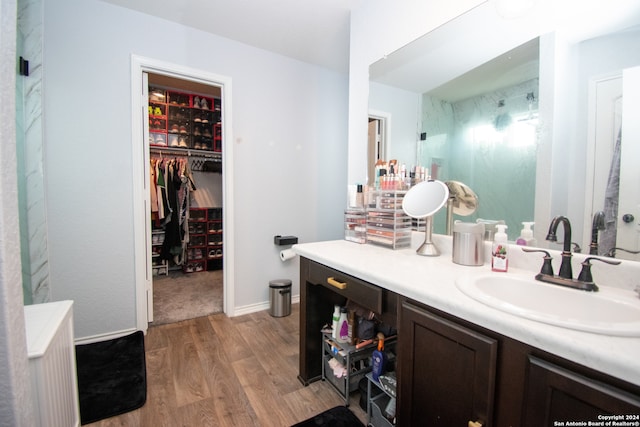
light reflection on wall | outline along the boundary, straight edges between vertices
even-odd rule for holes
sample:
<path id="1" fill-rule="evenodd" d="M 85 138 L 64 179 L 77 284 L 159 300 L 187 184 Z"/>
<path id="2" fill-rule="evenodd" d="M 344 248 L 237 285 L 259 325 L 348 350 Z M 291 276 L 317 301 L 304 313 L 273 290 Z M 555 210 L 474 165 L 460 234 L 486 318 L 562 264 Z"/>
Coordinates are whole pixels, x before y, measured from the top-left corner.
<path id="1" fill-rule="evenodd" d="M 482 145 L 486 146 L 497 145 L 507 145 L 513 147 L 527 147 L 535 145 L 537 138 L 536 129 L 538 122 L 537 118 L 525 118 L 517 118 L 505 129 L 501 131 L 496 129 L 493 124 L 484 124 L 473 126 L 468 129 L 468 138 L 475 145 Z"/>
<path id="2" fill-rule="evenodd" d="M 423 96 L 422 131 L 427 133 L 427 140 L 418 145 L 418 158 L 421 165 L 439 164 L 438 179 L 443 181 L 452 180 L 464 182 L 478 195 L 479 207 L 475 214 L 468 217 L 453 217 L 466 222 L 473 222 L 477 219 L 504 220 L 507 225 L 510 240 L 516 240 L 524 221 L 533 221 L 535 194 L 536 155 L 537 145 L 537 107 L 538 79 L 514 86 L 453 103 L 434 98 L 426 94 Z M 445 215 L 442 211 L 435 217 L 434 232 L 445 233 Z M 527 99 L 531 92 L 535 94 L 534 99 Z"/>

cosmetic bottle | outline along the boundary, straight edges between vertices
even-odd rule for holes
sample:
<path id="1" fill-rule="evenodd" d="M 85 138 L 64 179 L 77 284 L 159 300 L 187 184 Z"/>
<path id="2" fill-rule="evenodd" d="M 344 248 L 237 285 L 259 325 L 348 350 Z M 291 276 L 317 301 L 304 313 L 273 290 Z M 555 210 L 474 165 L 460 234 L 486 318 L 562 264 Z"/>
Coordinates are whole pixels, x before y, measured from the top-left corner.
<path id="1" fill-rule="evenodd" d="M 505 231 L 508 227 L 503 224 L 497 224 L 496 227 L 498 231 L 495 234 L 492 246 L 492 257 L 491 261 L 492 271 L 501 272 L 506 272 L 508 269 L 508 250 L 509 250 L 507 238 Z"/>
<path id="2" fill-rule="evenodd" d="M 355 313 L 352 309 L 348 314 L 348 330 L 349 344 L 352 345 L 356 345 L 356 330 Z"/>
<path id="3" fill-rule="evenodd" d="M 358 184 L 356 188 L 355 204 L 356 208 L 364 208 L 364 199 L 363 186 L 362 184 Z"/>
<path id="4" fill-rule="evenodd" d="M 533 236 L 533 232 L 531 228 L 534 224 L 534 222 L 522 222 L 523 226 L 520 235 L 516 241 L 516 245 L 527 246 L 535 246 L 537 242 Z"/>
<path id="5" fill-rule="evenodd" d="M 334 311 L 332 319 L 332 338 L 337 339 L 339 335 L 339 327 L 340 311 L 340 307 L 339 305 L 335 305 L 334 307 Z"/>
<path id="6" fill-rule="evenodd" d="M 380 376 L 384 371 L 385 366 L 386 362 L 386 357 L 384 351 L 384 336 L 378 340 L 378 345 L 377 350 L 373 351 L 372 356 L 372 376 L 375 381 L 378 381 Z"/>
<path id="7" fill-rule="evenodd" d="M 346 307 L 342 307 L 340 311 L 338 326 L 339 331 L 339 335 L 337 338 L 338 341 L 342 343 L 346 343 L 349 341 L 348 330 L 348 326 L 347 311 Z"/>

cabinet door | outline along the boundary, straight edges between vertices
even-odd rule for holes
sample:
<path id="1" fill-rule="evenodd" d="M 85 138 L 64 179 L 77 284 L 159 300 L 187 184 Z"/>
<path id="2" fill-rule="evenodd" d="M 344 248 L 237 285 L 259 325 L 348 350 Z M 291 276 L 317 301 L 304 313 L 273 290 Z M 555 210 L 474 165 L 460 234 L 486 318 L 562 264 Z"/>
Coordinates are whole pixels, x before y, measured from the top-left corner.
<path id="1" fill-rule="evenodd" d="M 529 427 L 551 426 L 570 421 L 578 422 L 601 421 L 598 417 L 604 415 L 640 415 L 640 396 L 634 395 L 534 357 L 530 355 L 522 426 Z"/>
<path id="2" fill-rule="evenodd" d="M 491 425 L 494 402 L 494 389 L 496 373 L 497 341 L 446 319 L 442 318 L 407 301 L 402 301 L 398 339 L 399 375 L 398 418 L 399 426 L 467 426 L 469 421 L 480 421 L 484 426 Z"/>

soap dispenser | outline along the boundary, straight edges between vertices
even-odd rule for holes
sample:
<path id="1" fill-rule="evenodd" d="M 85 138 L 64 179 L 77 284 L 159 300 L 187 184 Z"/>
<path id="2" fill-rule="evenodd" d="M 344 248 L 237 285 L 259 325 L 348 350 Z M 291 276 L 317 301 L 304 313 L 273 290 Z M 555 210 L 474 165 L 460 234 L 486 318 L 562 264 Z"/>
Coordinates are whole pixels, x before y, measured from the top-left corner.
<path id="1" fill-rule="evenodd" d="M 534 222 L 522 222 L 523 226 L 520 235 L 516 241 L 516 245 L 527 246 L 536 246 L 537 242 L 533 236 L 533 232 L 531 228 L 534 224 Z"/>
<path id="2" fill-rule="evenodd" d="M 508 269 L 508 249 L 509 251 L 507 235 L 505 231 L 508 227 L 503 224 L 497 224 L 496 227 L 498 231 L 495 233 L 491 256 L 492 254 L 491 263 L 492 271 L 501 272 L 506 272 Z"/>

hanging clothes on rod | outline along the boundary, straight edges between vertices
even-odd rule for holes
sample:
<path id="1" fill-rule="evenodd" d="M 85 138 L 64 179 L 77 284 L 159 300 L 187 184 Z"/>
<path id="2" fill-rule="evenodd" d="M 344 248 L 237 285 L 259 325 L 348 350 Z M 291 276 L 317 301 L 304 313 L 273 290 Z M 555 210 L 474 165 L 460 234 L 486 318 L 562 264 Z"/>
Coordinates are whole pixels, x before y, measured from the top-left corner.
<path id="1" fill-rule="evenodd" d="M 173 260 L 176 265 L 181 265 L 184 257 L 189 240 L 188 220 L 190 201 L 190 191 L 195 190 L 195 185 L 187 157 L 167 159 L 160 152 L 160 157 L 151 157 L 151 177 L 152 183 L 151 187 L 156 189 L 156 197 L 151 199 L 156 201 L 156 206 L 151 205 L 151 215 L 155 214 L 165 232 L 164 241 L 160 255 L 162 259 Z"/>

